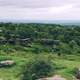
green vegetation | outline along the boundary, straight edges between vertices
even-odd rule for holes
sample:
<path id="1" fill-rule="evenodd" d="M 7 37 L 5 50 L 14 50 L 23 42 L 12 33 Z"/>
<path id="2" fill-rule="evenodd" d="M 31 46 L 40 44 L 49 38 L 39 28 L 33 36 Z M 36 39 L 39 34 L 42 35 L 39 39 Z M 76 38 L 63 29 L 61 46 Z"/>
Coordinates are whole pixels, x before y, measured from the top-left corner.
<path id="1" fill-rule="evenodd" d="M 47 67 L 44 68 L 39 71 L 40 74 L 36 76 L 39 78 L 43 76 L 50 76 L 50 73 L 52 76 L 52 72 L 54 76 L 54 74 L 58 74 L 64 77 L 69 80 L 73 80 L 74 73 L 74 69 L 80 67 L 80 27 L 78 26 L 70 26 L 51 24 L 27 24 L 19 23 L 21 24 L 5 23 L 0 23 L 0 61 L 7 60 L 11 60 L 15 61 L 16 65 L 13 66 L 9 68 L 0 68 L 0 78 L 4 80 L 21 80 L 23 75 L 24 69 L 26 73 L 27 71 L 27 66 L 30 65 L 33 72 L 32 73 L 30 72 L 24 75 L 28 75 L 29 73 L 33 74 L 34 70 L 36 74 L 38 74 L 37 68 L 39 68 L 40 70 L 39 65 L 41 65 L 41 67 L 48 66 L 50 67 L 49 72 L 47 68 Z M 48 74 L 46 75 L 42 75 L 43 73 Z M 44 63 L 44 66 L 41 64 Z M 30 80 L 35 80 L 36 79 L 32 79 Z M 39 61 L 44 60 L 41 62 Z M 30 79 L 27 79 L 25 80 L 29 80 Z M 37 57 L 38 61 L 36 59 Z M 30 77 L 30 76 L 32 75 L 27 76 Z M 50 61 L 52 62 L 49 62 Z"/>
<path id="2" fill-rule="evenodd" d="M 35 80 L 40 78 L 44 78 L 52 75 L 53 77 L 54 71 L 54 67 L 52 63 L 51 65 L 50 59 L 46 60 L 48 59 L 40 59 L 43 57 L 39 58 L 39 56 L 37 60 L 37 58 L 34 60 L 30 62 L 25 66 L 23 74 L 22 80 Z"/>

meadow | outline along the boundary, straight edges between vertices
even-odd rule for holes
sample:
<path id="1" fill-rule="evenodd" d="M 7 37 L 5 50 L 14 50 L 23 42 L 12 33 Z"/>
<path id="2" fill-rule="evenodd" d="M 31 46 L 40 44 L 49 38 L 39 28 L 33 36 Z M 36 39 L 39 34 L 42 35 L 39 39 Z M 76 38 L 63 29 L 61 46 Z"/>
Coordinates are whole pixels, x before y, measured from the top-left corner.
<path id="1" fill-rule="evenodd" d="M 13 66 L 8 68 L 0 68 L 0 78 L 3 80 L 20 80 L 21 74 L 24 68 L 23 68 L 25 64 L 29 63 L 29 62 L 38 57 L 38 58 L 42 59 L 40 58 L 46 58 L 44 59 L 49 58 L 50 58 L 52 62 L 53 62 L 57 65 L 56 66 L 55 74 L 60 75 L 64 77 L 68 80 L 73 80 L 73 76 L 74 76 L 73 72 L 74 68 L 78 68 L 80 65 L 80 55 L 63 55 L 59 56 L 55 54 L 46 52 L 41 52 L 40 54 L 36 54 L 30 51 L 24 51 L 18 50 L 20 51 L 16 51 L 6 54 L 5 52 L 1 51 L 0 54 L 0 59 L 2 60 L 6 59 L 10 59 L 16 62 L 16 65 Z"/>

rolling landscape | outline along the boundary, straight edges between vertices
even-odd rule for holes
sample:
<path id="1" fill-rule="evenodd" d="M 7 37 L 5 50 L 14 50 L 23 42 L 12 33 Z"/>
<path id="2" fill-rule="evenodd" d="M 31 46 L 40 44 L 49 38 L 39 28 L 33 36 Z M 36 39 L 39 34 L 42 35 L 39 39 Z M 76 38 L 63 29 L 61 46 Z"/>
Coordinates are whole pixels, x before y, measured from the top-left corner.
<path id="1" fill-rule="evenodd" d="M 0 80 L 80 80 L 80 0 L 0 0 Z"/>
<path id="2" fill-rule="evenodd" d="M 75 71 L 80 68 L 80 26 L 69 26 L 53 24 L 38 24 L 34 23 L 30 24 L 26 23 L 0 23 L 0 74 L 0 78 L 3 80 L 35 80 L 41 78 L 57 75 L 59 75 L 63 77 L 67 80 L 73 80 L 74 77 L 76 80 L 76 76 L 74 76 L 78 74 L 77 72 L 75 75 Z M 10 64 L 10 61 L 14 62 L 12 63 L 14 64 Z M 32 78 L 32 74 L 36 74 L 33 76 Z M 1 63 L 3 60 L 4 62 L 5 63 Z M 30 66 L 32 67 L 27 67 Z M 41 69 L 42 66 L 42 71 Z M 6 61 L 8 62 L 5 62 Z"/>

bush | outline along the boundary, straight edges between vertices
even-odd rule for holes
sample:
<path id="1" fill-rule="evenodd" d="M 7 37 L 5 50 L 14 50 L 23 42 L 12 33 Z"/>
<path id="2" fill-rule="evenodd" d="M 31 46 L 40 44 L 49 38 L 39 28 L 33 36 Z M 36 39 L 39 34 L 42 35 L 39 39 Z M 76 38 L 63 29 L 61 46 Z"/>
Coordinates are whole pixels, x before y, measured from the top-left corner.
<path id="1" fill-rule="evenodd" d="M 0 59 L 0 61 L 11 60 L 13 59 L 10 58 L 5 56 L 1 56 Z"/>
<path id="2" fill-rule="evenodd" d="M 51 61 L 40 60 L 36 60 L 34 61 L 30 62 L 32 63 L 27 64 L 27 65 L 24 70 L 22 80 L 35 80 L 41 78 L 42 78 L 53 75 L 54 71 L 54 69 L 51 63 L 49 62 Z"/>

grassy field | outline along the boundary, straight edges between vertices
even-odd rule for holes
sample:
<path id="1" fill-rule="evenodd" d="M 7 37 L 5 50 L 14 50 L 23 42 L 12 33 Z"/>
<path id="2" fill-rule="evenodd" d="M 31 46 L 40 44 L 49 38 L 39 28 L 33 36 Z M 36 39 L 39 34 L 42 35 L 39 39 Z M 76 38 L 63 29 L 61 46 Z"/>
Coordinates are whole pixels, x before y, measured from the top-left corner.
<path id="1" fill-rule="evenodd" d="M 45 58 L 47 57 L 51 59 L 53 63 L 54 62 L 55 63 L 57 67 L 56 68 L 55 74 L 58 74 L 64 77 L 68 80 L 74 80 L 72 79 L 73 75 L 73 72 L 72 72 L 75 67 L 80 67 L 80 56 L 78 55 L 74 56 L 76 55 L 64 55 L 60 56 L 60 57 L 56 55 L 51 53 L 47 53 L 43 52 L 39 54 L 36 54 L 29 51 L 15 51 L 8 54 L 8 53 L 1 51 L 0 54 L 0 59 L 4 59 L 5 58 L 14 60 L 16 63 L 16 65 L 12 67 L 8 68 L 0 68 L 0 78 L 3 80 L 20 80 L 21 73 L 23 69 L 23 66 L 27 63 L 32 60 L 36 57 L 40 57 Z"/>

